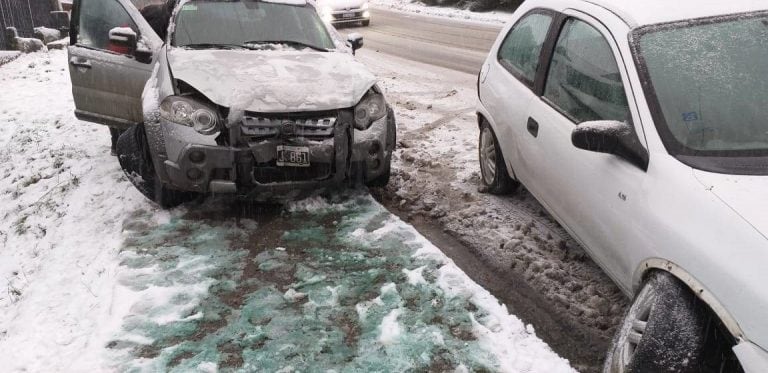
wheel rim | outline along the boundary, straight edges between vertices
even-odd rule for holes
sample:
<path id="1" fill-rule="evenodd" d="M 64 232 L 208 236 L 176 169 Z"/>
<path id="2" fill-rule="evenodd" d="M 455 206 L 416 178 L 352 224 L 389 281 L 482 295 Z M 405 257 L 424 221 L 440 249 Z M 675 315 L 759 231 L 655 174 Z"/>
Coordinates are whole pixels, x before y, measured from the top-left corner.
<path id="1" fill-rule="evenodd" d="M 654 289 L 650 285 L 646 285 L 643 289 L 633 304 L 621 328 L 617 344 L 614 348 L 616 349 L 612 363 L 613 372 L 621 373 L 626 372 L 642 340 L 652 313 L 656 298 Z"/>
<path id="2" fill-rule="evenodd" d="M 483 180 L 485 184 L 489 185 L 493 184 L 496 176 L 496 166 L 497 156 L 494 136 L 490 128 L 486 126 L 482 129 L 480 144 L 480 160 Z"/>

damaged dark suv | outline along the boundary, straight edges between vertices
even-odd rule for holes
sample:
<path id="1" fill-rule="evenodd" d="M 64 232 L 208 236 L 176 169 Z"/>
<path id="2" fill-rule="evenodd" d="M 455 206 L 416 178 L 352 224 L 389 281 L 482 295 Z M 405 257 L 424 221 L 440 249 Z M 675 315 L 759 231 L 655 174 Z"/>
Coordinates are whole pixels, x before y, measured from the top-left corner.
<path id="1" fill-rule="evenodd" d="M 356 34 L 343 41 L 334 28 L 321 20 L 313 4 L 300 0 L 262 1 L 251 0 L 233 1 L 195 0 L 181 1 L 173 11 L 166 41 L 161 40 L 141 16 L 140 12 L 127 0 L 81 0 L 75 2 L 70 67 L 78 118 L 101 123 L 122 131 L 116 146 L 119 162 L 139 191 L 164 207 L 171 207 L 199 194 L 234 194 L 259 200 L 291 198 L 304 193 L 353 184 L 382 186 L 388 183 L 396 133 L 394 114 L 376 83 L 375 77 L 352 56 L 362 45 L 362 38 Z M 118 9 L 126 14 L 123 20 L 97 19 L 100 12 L 109 12 L 111 18 Z M 108 35 L 90 35 L 92 27 L 87 18 L 94 22 L 108 23 L 100 29 Z M 93 40 L 99 40 L 103 46 L 94 46 Z"/>

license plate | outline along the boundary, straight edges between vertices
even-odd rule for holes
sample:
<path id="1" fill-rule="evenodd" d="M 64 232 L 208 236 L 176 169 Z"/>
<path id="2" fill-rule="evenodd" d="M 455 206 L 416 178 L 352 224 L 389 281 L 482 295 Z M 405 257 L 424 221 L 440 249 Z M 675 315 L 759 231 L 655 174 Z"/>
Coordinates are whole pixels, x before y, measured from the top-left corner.
<path id="1" fill-rule="evenodd" d="M 353 18 L 355 17 L 355 13 L 345 13 L 341 16 L 344 18 Z"/>
<path id="2" fill-rule="evenodd" d="M 284 167 L 310 167 L 309 152 L 309 147 L 286 146 L 280 145 L 277 148 L 277 166 Z"/>

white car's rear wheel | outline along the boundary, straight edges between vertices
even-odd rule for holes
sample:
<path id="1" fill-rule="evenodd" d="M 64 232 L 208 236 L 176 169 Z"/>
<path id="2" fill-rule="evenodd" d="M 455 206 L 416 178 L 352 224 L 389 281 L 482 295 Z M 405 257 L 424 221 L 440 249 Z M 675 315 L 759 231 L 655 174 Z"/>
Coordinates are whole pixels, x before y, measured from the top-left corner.
<path id="1" fill-rule="evenodd" d="M 668 273 L 658 272 L 651 275 L 635 299 L 617 333 L 605 364 L 604 373 L 665 372 L 700 372 L 704 358 L 703 354 L 706 340 L 707 310 L 694 295 L 677 279 Z"/>
<path id="2" fill-rule="evenodd" d="M 516 181 L 511 179 L 507 171 L 505 162 L 496 137 L 490 125 L 486 121 L 482 121 L 479 142 L 479 160 L 481 171 L 481 181 L 491 194 L 506 194 L 515 190 L 520 184 Z"/>

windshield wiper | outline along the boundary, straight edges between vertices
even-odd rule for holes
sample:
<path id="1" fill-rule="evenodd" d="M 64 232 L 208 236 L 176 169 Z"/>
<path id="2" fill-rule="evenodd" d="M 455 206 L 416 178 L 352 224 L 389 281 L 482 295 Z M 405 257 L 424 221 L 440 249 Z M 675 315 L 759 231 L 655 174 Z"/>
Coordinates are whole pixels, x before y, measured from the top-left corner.
<path id="1" fill-rule="evenodd" d="M 291 45 L 313 49 L 319 51 L 325 52 L 329 52 L 330 50 L 326 48 L 320 47 L 313 45 L 297 41 L 289 40 L 259 40 L 255 41 L 249 41 L 244 43 L 245 46 L 252 44 L 257 44 L 255 45 L 264 44 L 282 44 Z"/>
<path id="2" fill-rule="evenodd" d="M 180 46 L 180 47 L 194 49 L 244 49 L 248 47 L 240 45 L 233 44 L 215 43 L 194 43 L 190 44 Z"/>

